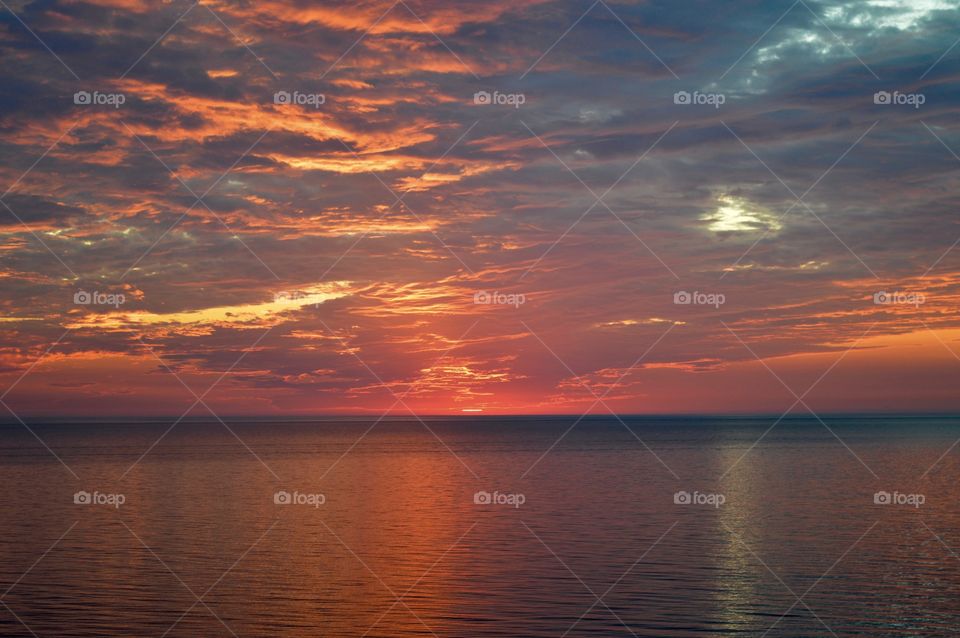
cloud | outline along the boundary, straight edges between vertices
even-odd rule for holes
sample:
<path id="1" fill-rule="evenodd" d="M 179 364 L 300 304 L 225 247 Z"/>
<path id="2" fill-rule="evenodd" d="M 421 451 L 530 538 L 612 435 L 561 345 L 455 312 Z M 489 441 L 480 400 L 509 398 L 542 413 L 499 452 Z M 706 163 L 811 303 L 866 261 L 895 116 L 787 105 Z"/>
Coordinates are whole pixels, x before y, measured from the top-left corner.
<path id="1" fill-rule="evenodd" d="M 957 408 L 955 392 L 924 373 L 893 383 L 906 352 L 934 371 L 948 370 L 956 350 L 958 157 L 957 8 L 942 1 L 860 0 L 845 4 L 611 2 L 591 7 L 553 1 L 305 3 L 293 0 L 156 5 L 135 0 L 61 0 L 10 5 L 46 47 L 7 10 L 0 15 L 5 64 L 0 71 L 0 193 L 11 213 L 0 206 L 0 376 L 11 383 L 57 342 L 9 398 L 21 410 L 173 412 L 183 390 L 155 358 L 202 387 L 229 371 L 212 402 L 219 411 L 374 412 L 388 408 L 403 391 L 417 411 L 578 411 L 594 403 L 578 377 L 622 411 L 771 411 L 790 396 L 774 386 L 753 399 L 744 391 L 768 374 L 753 355 L 790 367 L 791 381 L 816 375 L 849 348 L 856 350 L 826 405 L 869 410 L 870 388 L 891 388 L 896 409 Z M 80 290 L 126 293 L 120 308 L 74 304 Z M 674 304 L 677 291 L 724 295 L 722 306 Z M 923 293 L 924 304 L 873 303 L 877 292 Z M 74 102 L 77 91 L 124 96 L 124 104 Z M 480 291 L 525 300 L 524 304 L 475 303 Z M 108 404 L 101 383 L 140 400 Z M 275 99 L 281 92 L 318 98 L 294 104 Z"/>

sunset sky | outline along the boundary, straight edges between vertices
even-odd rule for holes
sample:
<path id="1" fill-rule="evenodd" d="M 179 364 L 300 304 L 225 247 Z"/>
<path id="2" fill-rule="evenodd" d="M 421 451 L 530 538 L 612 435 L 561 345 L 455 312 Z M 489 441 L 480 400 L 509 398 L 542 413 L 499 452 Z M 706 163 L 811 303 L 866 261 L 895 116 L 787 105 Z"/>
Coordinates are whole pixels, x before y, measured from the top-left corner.
<path id="1" fill-rule="evenodd" d="M 218 415 L 592 413 L 947 411 L 960 409 L 960 107 L 960 9 L 953 0 L 736 1 L 370 0 L 340 3 L 297 1 L 5 0 L 0 9 L 0 379 L 5 421 L 37 415 Z"/>

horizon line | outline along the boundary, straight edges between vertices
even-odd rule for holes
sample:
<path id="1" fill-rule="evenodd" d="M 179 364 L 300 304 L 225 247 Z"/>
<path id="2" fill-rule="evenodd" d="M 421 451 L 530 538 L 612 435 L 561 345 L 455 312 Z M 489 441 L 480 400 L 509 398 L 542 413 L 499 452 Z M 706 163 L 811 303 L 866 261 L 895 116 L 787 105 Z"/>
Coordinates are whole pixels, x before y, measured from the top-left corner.
<path id="1" fill-rule="evenodd" d="M 47 421 L 59 423 L 88 423 L 92 421 L 111 423 L 131 423 L 175 420 L 181 422 L 201 423 L 222 420 L 256 422 L 363 421 L 410 420 L 415 421 L 420 419 L 475 420 L 518 419 L 524 420 L 577 418 L 581 420 L 654 419 L 681 419 L 700 418 L 723 419 L 761 419 L 774 418 L 784 420 L 831 418 L 945 418 L 960 417 L 960 412 L 883 412 L 845 411 L 836 412 L 783 414 L 779 413 L 624 413 L 608 414 L 558 413 L 482 413 L 476 412 L 458 413 L 354 414 L 322 413 L 302 415 L 272 415 L 268 414 L 248 415 L 185 416 L 167 415 L 73 415 L 51 414 L 20 415 L 20 419 Z M 0 425 L 22 425 L 18 419 L 0 419 Z"/>

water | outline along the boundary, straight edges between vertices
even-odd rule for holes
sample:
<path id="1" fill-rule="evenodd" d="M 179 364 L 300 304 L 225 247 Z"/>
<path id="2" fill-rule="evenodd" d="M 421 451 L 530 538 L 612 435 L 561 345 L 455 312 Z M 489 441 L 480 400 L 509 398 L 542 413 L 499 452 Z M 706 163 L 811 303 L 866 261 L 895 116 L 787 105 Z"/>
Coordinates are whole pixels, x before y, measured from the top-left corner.
<path id="1" fill-rule="evenodd" d="M 229 422 L 239 440 L 220 423 L 181 422 L 152 448 L 170 423 L 30 424 L 67 467 L 18 424 L 0 427 L 0 476 L 4 490 L 0 547 L 0 636 L 701 636 L 949 636 L 960 631 L 959 446 L 934 465 L 960 436 L 960 418 L 866 418 L 786 419 L 751 448 L 775 419 L 625 418 L 642 443 L 615 419 L 585 419 L 556 444 L 575 419 L 390 420 L 375 425 L 358 420 L 282 423 Z M 78 490 L 122 495 L 123 505 L 73 503 Z M 278 490 L 286 491 L 324 504 L 275 504 Z M 498 492 L 503 504 L 474 504 L 477 491 Z M 875 504 L 877 491 L 898 492 L 904 504 Z M 675 504 L 676 492 L 685 491 L 704 504 Z"/>

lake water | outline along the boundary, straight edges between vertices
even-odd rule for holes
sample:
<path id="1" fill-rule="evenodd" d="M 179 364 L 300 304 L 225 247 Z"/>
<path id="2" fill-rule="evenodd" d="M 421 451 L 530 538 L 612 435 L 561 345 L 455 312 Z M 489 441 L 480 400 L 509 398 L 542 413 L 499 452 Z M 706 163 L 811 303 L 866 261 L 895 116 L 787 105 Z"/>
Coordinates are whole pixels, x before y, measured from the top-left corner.
<path id="1" fill-rule="evenodd" d="M 703 636 L 956 636 L 960 629 L 960 446 L 947 453 L 960 435 L 957 417 L 785 419 L 763 436 L 776 418 L 640 418 L 575 420 L 560 418 L 443 419 L 370 421 L 180 423 L 160 440 L 172 422 L 55 424 L 27 421 L 63 464 L 20 424 L 0 426 L 0 477 L 4 489 L 0 526 L 0 636 Z"/>

